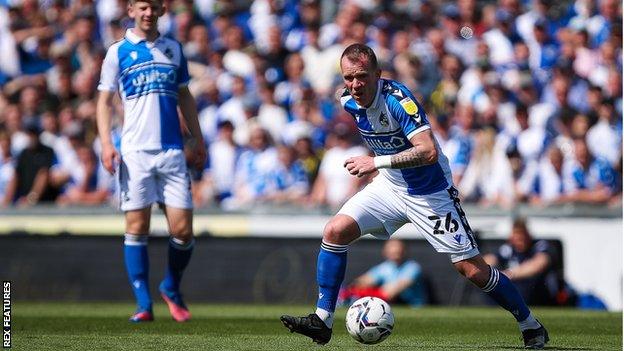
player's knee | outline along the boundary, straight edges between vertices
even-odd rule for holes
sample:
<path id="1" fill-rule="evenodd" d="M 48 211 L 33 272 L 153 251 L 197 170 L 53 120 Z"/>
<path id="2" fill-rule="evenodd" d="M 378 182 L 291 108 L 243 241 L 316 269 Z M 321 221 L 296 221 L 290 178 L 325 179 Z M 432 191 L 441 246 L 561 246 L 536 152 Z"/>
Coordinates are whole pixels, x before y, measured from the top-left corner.
<path id="1" fill-rule="evenodd" d="M 348 224 L 338 220 L 334 219 L 327 223 L 324 229 L 323 236 L 323 240 L 329 243 L 345 245 L 351 242 L 356 239 L 359 234 L 354 232 L 353 228 L 351 228 Z"/>
<path id="2" fill-rule="evenodd" d="M 185 242 L 187 242 L 191 240 L 193 236 L 193 233 L 190 225 L 187 225 L 183 223 L 177 223 L 179 224 L 172 225 L 170 229 L 170 235 L 171 235 L 176 238 Z"/>
<path id="3" fill-rule="evenodd" d="M 126 232 L 132 234 L 148 234 L 149 230 L 149 223 L 146 222 L 134 221 L 130 223 L 127 223 L 126 228 Z"/>

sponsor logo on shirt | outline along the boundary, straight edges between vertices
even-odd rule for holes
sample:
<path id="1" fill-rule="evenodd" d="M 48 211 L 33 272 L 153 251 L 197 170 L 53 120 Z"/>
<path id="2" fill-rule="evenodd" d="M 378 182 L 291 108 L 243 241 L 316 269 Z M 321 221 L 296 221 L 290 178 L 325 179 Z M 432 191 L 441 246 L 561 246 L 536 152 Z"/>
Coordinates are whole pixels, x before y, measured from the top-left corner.
<path id="1" fill-rule="evenodd" d="M 406 138 L 399 136 L 384 137 L 374 136 L 368 136 L 362 135 L 364 139 L 373 151 L 377 154 L 392 154 L 398 151 L 403 149 L 406 144 Z"/>
<path id="2" fill-rule="evenodd" d="M 132 85 L 135 87 L 142 87 L 142 86 L 154 83 L 164 83 L 175 84 L 177 80 L 177 75 L 175 70 L 171 70 L 164 72 L 158 71 L 157 69 L 153 69 L 146 72 L 140 72 L 136 77 L 132 79 Z"/>

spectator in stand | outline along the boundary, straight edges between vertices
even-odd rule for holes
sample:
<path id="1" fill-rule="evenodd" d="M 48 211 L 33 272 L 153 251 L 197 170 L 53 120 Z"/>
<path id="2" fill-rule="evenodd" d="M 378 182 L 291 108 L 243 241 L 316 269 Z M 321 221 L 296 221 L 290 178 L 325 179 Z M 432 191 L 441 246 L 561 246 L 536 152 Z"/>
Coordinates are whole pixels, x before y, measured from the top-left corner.
<path id="1" fill-rule="evenodd" d="M 29 207 L 40 203 L 53 202 L 58 195 L 58 190 L 53 187 L 50 182 L 50 169 L 56 162 L 56 158 L 53 150 L 40 142 L 39 138 L 40 128 L 36 121 L 30 120 L 26 122 L 25 129 L 28 136 L 28 145 L 19 155 L 17 159 L 15 172 L 13 177 L 7 186 L 3 203 L 4 206 L 9 206 L 14 204 L 19 207 Z"/>
<path id="2" fill-rule="evenodd" d="M 276 103 L 274 94 L 275 92 L 275 85 L 268 83 L 264 83 L 259 86 L 259 93 L 261 102 L 258 111 L 257 122 L 265 129 L 269 132 L 274 140 L 281 140 L 281 135 L 288 121 L 288 114 L 286 109 Z"/>
<path id="3" fill-rule="evenodd" d="M 209 63 L 209 58 L 212 51 L 208 29 L 203 23 L 196 22 L 191 25 L 189 32 L 189 40 L 184 46 L 184 53 L 188 61 L 197 62 L 205 65 Z"/>
<path id="4" fill-rule="evenodd" d="M 236 144 L 233 137 L 234 133 L 234 125 L 228 120 L 218 123 L 218 133 L 216 139 L 209 144 L 209 154 L 210 166 L 203 174 L 202 179 L 197 186 L 196 197 L 196 204 L 203 205 L 213 202 L 220 204 L 233 195 L 234 190 L 233 186 L 236 175 L 236 165 L 241 152 L 240 146 Z"/>
<path id="5" fill-rule="evenodd" d="M 339 297 L 346 305 L 353 301 L 365 296 L 374 296 L 395 304 L 405 304 L 415 307 L 425 305 L 428 301 L 427 291 L 424 282 L 421 266 L 414 260 L 408 258 L 406 245 L 403 241 L 396 239 L 390 239 L 384 244 L 383 255 L 385 261 L 371 268 L 364 274 L 356 278 L 352 284 L 340 292 Z"/>
<path id="6" fill-rule="evenodd" d="M 556 253 L 546 240 L 533 240 L 524 218 L 518 218 L 513 221 L 511 233 L 507 243 L 501 246 L 495 254 L 484 255 L 485 261 L 490 265 L 497 268 L 514 283 L 528 305 L 552 305 L 556 303 L 556 297 L 559 290 L 559 281 L 555 267 Z"/>
<path id="7" fill-rule="evenodd" d="M 564 156 L 559 145 L 553 142 L 534 170 L 535 172 L 531 186 L 525 189 L 524 195 L 529 196 L 529 200 L 532 205 L 543 206 L 551 204 L 555 204 L 561 202 L 566 190 L 563 181 L 563 166 L 565 161 Z"/>
<path id="8" fill-rule="evenodd" d="M 348 125 L 339 122 L 330 132 L 327 143 L 328 148 L 322 159 L 318 175 L 315 182 L 310 196 L 312 204 L 323 206 L 328 206 L 333 209 L 339 208 L 344 202 L 352 196 L 364 185 L 368 182 L 367 177 L 352 177 L 344 167 L 344 163 L 348 158 L 367 154 L 366 150 L 362 145 L 355 146 L 350 138 L 352 134 Z"/>
<path id="9" fill-rule="evenodd" d="M 236 129 L 241 128 L 242 130 L 245 123 L 246 125 L 247 119 L 245 116 L 245 108 L 244 103 L 247 91 L 245 79 L 241 76 L 232 76 L 232 96 L 221 104 L 217 111 L 218 120 L 228 120 L 232 122 Z"/>
<path id="10" fill-rule="evenodd" d="M 587 142 L 590 152 L 597 157 L 606 159 L 613 166 L 617 165 L 622 157 L 622 129 L 616 125 L 616 118 L 613 99 L 605 98 L 601 103 L 598 113 L 599 119 L 597 123 L 591 127 L 587 133 Z"/>
<path id="11" fill-rule="evenodd" d="M 57 198 L 56 203 L 63 206 L 73 205 L 76 206 L 92 206 L 101 205 L 107 203 L 111 195 L 114 191 L 114 177 L 105 170 L 99 161 L 94 151 L 90 147 L 83 145 L 79 145 L 76 150 L 79 166 L 79 172 L 76 176 L 72 176 L 64 192 Z"/>
<path id="12" fill-rule="evenodd" d="M 270 172 L 267 178 L 267 189 L 265 194 L 262 198 L 262 200 L 278 205 L 290 205 L 295 204 L 302 205 L 309 191 L 309 185 L 307 176 L 302 164 L 296 157 L 294 149 L 287 145 L 282 144 L 276 147 L 278 162 L 277 167 Z"/>
<path id="13" fill-rule="evenodd" d="M 513 172 L 510 164 L 503 149 L 496 145 L 496 135 L 495 130 L 488 128 L 479 131 L 476 136 L 475 147 L 470 159 L 470 162 L 458 186 L 460 193 L 468 199 L 477 200 L 481 206 L 489 206 L 496 205 L 508 208 L 515 203 L 515 198 Z"/>
<path id="14" fill-rule="evenodd" d="M 291 109 L 292 109 L 293 104 L 301 99 L 303 95 L 303 91 L 309 84 L 304 76 L 305 63 L 300 53 L 292 53 L 287 57 L 285 64 L 285 72 L 287 79 L 277 84 L 275 91 L 275 99 L 277 103 L 288 110 L 289 114 L 289 120 L 293 118 Z"/>
<path id="15" fill-rule="evenodd" d="M 265 77 L 270 81 L 274 83 L 284 79 L 284 71 L 285 63 L 290 51 L 285 48 L 282 41 L 282 31 L 278 25 L 274 24 L 269 27 L 266 34 L 267 36 L 267 47 L 263 49 L 258 47 L 260 57 L 266 62 L 265 73 Z"/>
<path id="16" fill-rule="evenodd" d="M 13 178 L 15 173 L 15 159 L 11 152 L 11 138 L 9 133 L 5 129 L 0 129 L 0 200 L 5 198 L 8 185 Z"/>
<path id="17" fill-rule="evenodd" d="M 235 25 L 231 25 L 224 31 L 224 43 L 227 50 L 223 58 L 223 64 L 226 69 L 236 75 L 245 78 L 250 78 L 253 73 L 253 62 L 250 56 L 244 50 L 247 45 L 242 27 Z"/>
<path id="18" fill-rule="evenodd" d="M 314 184 L 319 170 L 321 160 L 321 156 L 317 153 L 313 147 L 312 139 L 306 135 L 302 135 L 295 141 L 294 148 L 297 158 L 302 165 L 308 179 L 308 184 Z"/>
<path id="19" fill-rule="evenodd" d="M 597 204 L 606 204 L 616 192 L 617 180 L 615 172 L 611 164 L 606 159 L 594 157 L 589 150 L 586 142 L 583 137 L 577 137 L 574 141 L 574 159 L 566 163 L 564 167 L 563 174 L 564 187 L 567 189 L 566 194 L 561 200 L 565 202 L 571 202 Z"/>
<path id="20" fill-rule="evenodd" d="M 23 128 L 23 122 L 21 111 L 18 105 L 9 104 L 3 112 L 3 121 L 5 124 L 7 132 L 11 135 L 11 153 L 14 155 L 18 155 L 28 146 L 29 140 L 29 136 Z"/>
<path id="21" fill-rule="evenodd" d="M 498 9 L 495 13 L 496 26 L 484 33 L 483 38 L 489 48 L 495 48 L 495 50 L 489 49 L 489 61 L 495 66 L 503 66 L 512 62 L 514 58 L 514 50 L 512 42 L 514 39 L 512 16 L 510 12 L 504 9 Z"/>
<path id="22" fill-rule="evenodd" d="M 314 23 L 307 27 L 306 32 L 307 44 L 301 50 L 302 57 L 304 61 L 304 71 L 305 79 L 309 82 L 316 93 L 322 96 L 326 96 L 333 93 L 331 89 L 339 72 L 339 68 L 338 64 L 341 53 L 337 46 L 326 48 L 321 47 L 320 40 L 320 28 L 318 24 Z"/>
<path id="23" fill-rule="evenodd" d="M 468 65 L 472 64 L 475 59 L 476 40 L 472 37 L 464 38 L 460 36 L 460 29 L 462 25 L 462 20 L 460 10 L 457 5 L 451 3 L 443 5 L 442 12 L 442 23 L 444 30 L 445 40 L 445 48 L 447 52 L 462 59 L 463 64 Z"/>
<path id="24" fill-rule="evenodd" d="M 75 120 L 68 123 L 63 130 L 61 136 L 57 138 L 53 145 L 49 145 L 54 151 L 57 156 L 57 164 L 51 170 L 50 179 L 53 185 L 59 189 L 64 190 L 64 186 L 70 182 L 84 179 L 84 171 L 77 150 L 85 144 L 85 133 L 84 128 L 80 122 Z"/>
<path id="25" fill-rule="evenodd" d="M 237 162 L 233 188 L 234 192 L 233 197 L 223 204 L 226 209 L 243 208 L 251 206 L 259 199 L 266 194 L 267 188 L 267 177 L 276 167 L 278 162 L 277 153 L 268 132 L 259 126 L 256 126 L 251 129 L 249 140 L 249 148 L 243 152 Z"/>
<path id="26" fill-rule="evenodd" d="M 458 184 L 469 163 L 472 145 L 470 137 L 458 131 L 458 128 L 451 128 L 451 118 L 443 114 L 429 119 L 435 136 L 444 154 L 447 156 L 453 176 L 454 183 Z"/>

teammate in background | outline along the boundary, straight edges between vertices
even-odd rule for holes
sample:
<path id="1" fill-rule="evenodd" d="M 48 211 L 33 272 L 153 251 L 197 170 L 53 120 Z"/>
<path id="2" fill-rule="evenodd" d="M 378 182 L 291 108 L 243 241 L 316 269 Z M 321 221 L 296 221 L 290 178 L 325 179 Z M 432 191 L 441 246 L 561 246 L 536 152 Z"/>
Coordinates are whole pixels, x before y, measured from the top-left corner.
<path id="1" fill-rule="evenodd" d="M 496 301 L 502 307 L 511 312 L 519 324 L 526 348 L 541 349 L 548 341 L 547 331 L 533 316 L 516 288 L 506 276 L 485 263 L 472 236 L 472 232 L 459 202 L 458 193 L 453 184 L 447 158 L 442 153 L 432 134 L 426 115 L 410 91 L 397 82 L 380 78 L 380 71 L 374 51 L 364 44 L 353 44 L 346 48 L 341 57 L 341 70 L 346 88 L 340 99 L 342 105 L 354 118 L 362 136 L 377 156 L 360 156 L 347 159 L 344 165 L 352 175 L 360 177 L 379 171 L 379 175 L 368 185 L 349 200 L 326 225 L 317 264 L 317 280 L 319 291 L 316 312 L 304 317 L 282 316 L 281 321 L 291 331 L 311 337 L 315 343 L 326 344 L 331 338 L 334 313 L 339 290 L 345 274 L 348 245 L 362 235 L 369 233 L 381 238 L 387 238 L 405 223 L 414 223 L 423 235 L 438 252 L 447 254 L 457 270 Z"/>
<path id="2" fill-rule="evenodd" d="M 124 38 L 110 47 L 103 63 L 101 78 L 98 88 L 100 92 L 97 105 L 97 123 L 102 146 L 101 157 L 104 166 L 111 173 L 118 172 L 120 188 L 120 209 L 125 212 L 126 227 L 124 250 L 127 273 L 138 304 L 137 312 L 130 318 L 131 322 L 153 321 L 152 302 L 149 290 L 148 272 L 149 268 L 147 246 L 152 204 L 157 202 L 163 205 L 171 237 L 169 243 L 168 264 L 165 277 L 159 286 L 160 294 L 167 304 L 174 320 L 181 322 L 190 319 L 190 314 L 182 299 L 179 287 L 182 274 L 190 259 L 194 244 L 192 225 L 192 202 L 190 190 L 191 185 L 184 153 L 183 135 L 177 110 L 178 106 L 192 137 L 188 143 L 194 157 L 188 161 L 197 169 L 201 169 L 206 159 L 206 153 L 198 121 L 195 102 L 187 87 L 189 80 L 187 65 L 180 43 L 160 36 L 157 30 L 157 19 L 164 14 L 165 8 L 162 0 L 129 0 L 128 14 L 134 21 L 135 27 L 127 30 Z M 120 150 L 116 150 L 111 139 L 112 99 L 118 89 L 123 102 L 124 120 Z"/>
<path id="3" fill-rule="evenodd" d="M 389 302 L 400 303 L 407 304 L 414 307 L 424 305 L 427 301 L 427 297 L 422 278 L 422 270 L 419 264 L 415 260 L 407 258 L 407 247 L 403 241 L 396 239 L 390 239 L 385 244 L 383 250 L 383 255 L 386 260 L 370 269 L 364 274 L 356 278 L 353 284 L 339 293 L 343 301 L 354 301 L 362 297 L 369 296 L 378 297 Z"/>

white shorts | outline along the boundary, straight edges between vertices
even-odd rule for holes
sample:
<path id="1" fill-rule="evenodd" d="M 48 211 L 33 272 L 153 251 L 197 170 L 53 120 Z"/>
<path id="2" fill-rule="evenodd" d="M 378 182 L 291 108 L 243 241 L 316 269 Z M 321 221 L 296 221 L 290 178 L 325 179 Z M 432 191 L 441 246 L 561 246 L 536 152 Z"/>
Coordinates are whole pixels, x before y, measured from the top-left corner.
<path id="1" fill-rule="evenodd" d="M 192 209 L 191 182 L 186 163 L 185 156 L 182 150 L 176 149 L 144 151 L 132 151 L 122 155 L 118 173 L 120 204 L 120 210 L 125 211 L 136 210 L 146 208 L 157 202 L 173 208 L 186 209 Z"/>
<path id="2" fill-rule="evenodd" d="M 460 205 L 457 190 L 453 187 L 427 195 L 412 195 L 395 190 L 383 179 L 378 177 L 345 203 L 338 213 L 349 216 L 356 221 L 362 234 L 371 234 L 377 238 L 386 239 L 406 223 L 413 223 L 417 229 L 434 248 L 437 252 L 449 254 L 453 263 L 461 261 L 478 255 L 479 251 L 464 213 Z"/>

